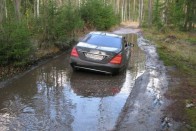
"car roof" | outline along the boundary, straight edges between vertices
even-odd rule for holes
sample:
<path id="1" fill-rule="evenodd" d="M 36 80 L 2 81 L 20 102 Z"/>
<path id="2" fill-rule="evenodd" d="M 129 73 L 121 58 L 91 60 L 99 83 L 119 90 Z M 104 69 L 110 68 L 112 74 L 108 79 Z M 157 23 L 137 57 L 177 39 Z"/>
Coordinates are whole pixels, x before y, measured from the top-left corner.
<path id="1" fill-rule="evenodd" d="M 124 37 L 113 33 L 105 32 L 98 31 L 94 31 L 89 33 L 90 34 L 94 35 L 92 34 L 98 35 L 102 35 L 114 37 L 121 38 L 122 38 Z"/>

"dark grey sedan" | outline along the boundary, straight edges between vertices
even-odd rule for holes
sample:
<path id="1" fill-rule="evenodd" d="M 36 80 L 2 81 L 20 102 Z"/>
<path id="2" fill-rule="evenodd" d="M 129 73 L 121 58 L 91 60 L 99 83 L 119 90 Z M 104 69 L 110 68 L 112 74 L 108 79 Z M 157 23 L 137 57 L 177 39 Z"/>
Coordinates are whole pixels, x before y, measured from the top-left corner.
<path id="1" fill-rule="evenodd" d="M 130 56 L 130 44 L 129 44 L 124 36 L 122 36 L 106 32 L 92 32 L 88 34 L 87 34 L 84 39 L 83 39 L 74 46 L 71 52 L 70 60 L 70 64 L 74 70 L 77 69 L 81 69 L 90 70 L 98 72 L 101 72 L 109 74 L 116 74 L 125 69 L 128 63 Z"/>

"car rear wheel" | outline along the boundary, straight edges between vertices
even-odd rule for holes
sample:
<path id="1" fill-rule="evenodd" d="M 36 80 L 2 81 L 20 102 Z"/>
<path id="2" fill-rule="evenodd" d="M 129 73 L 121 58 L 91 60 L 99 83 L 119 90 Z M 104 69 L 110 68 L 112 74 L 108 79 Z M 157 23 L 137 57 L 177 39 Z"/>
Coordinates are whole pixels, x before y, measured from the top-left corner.
<path id="1" fill-rule="evenodd" d="M 76 71 L 80 69 L 77 68 L 73 65 L 71 65 L 73 71 Z"/>

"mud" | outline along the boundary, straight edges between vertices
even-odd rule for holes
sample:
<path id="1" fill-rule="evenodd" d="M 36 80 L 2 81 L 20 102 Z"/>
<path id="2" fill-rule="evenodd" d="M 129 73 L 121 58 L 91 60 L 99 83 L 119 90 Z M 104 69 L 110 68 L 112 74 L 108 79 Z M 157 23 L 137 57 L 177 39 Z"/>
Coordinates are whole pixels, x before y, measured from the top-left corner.
<path id="1" fill-rule="evenodd" d="M 164 97 L 164 95 L 168 88 L 168 77 L 166 74 L 166 69 L 162 61 L 159 60 L 159 57 L 156 51 L 156 47 L 147 40 L 143 38 L 141 32 L 137 32 L 138 36 L 138 41 L 137 43 L 140 48 L 140 49 L 144 51 L 146 56 L 145 68 L 145 72 L 138 78 L 135 81 L 134 88 L 133 86 L 134 91 L 132 91 L 129 97 L 117 122 L 115 130 L 118 131 L 120 130 L 125 131 L 131 130 L 135 131 L 139 130 L 140 131 L 147 130 L 145 131 L 158 130 L 174 130 L 178 129 L 179 124 L 174 121 L 166 116 L 165 115 L 163 111 L 165 110 L 166 106 L 168 106 L 170 101 Z M 126 31 L 128 30 L 121 29 L 122 32 Z"/>

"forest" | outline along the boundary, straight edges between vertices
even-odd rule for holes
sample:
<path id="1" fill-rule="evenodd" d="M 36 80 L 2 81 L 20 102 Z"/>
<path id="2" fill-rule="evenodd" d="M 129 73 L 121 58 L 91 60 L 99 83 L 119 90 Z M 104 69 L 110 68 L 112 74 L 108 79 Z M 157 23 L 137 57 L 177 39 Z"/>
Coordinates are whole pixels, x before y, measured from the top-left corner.
<path id="1" fill-rule="evenodd" d="M 122 22 L 137 22 L 145 37 L 153 43 L 157 48 L 160 59 L 164 61 L 165 66 L 170 67 L 168 71 L 172 81 L 170 85 L 169 90 L 166 96 L 174 100 L 170 109 L 169 114 L 172 114 L 175 120 L 190 123 L 191 123 L 190 131 L 196 129 L 196 98 L 195 94 L 196 80 L 196 34 L 195 30 L 196 24 L 196 0 L 0 0 L 0 82 L 30 68 L 27 67 L 35 65 L 49 56 L 53 56 L 60 52 L 60 53 L 65 52 L 82 36 L 89 31 L 96 30 L 105 31 L 109 31 L 113 28 L 119 27 Z M 193 103 L 194 108 L 186 108 L 187 103 Z M 177 84 L 173 83 L 177 80 Z"/>
<path id="2" fill-rule="evenodd" d="M 71 42 L 75 40 L 80 33 L 88 29 L 91 30 L 107 30 L 114 26 L 118 25 L 124 21 L 132 21 L 139 22 L 140 27 L 146 27 L 151 28 L 152 26 L 157 28 L 157 30 L 163 30 L 167 28 L 177 29 L 183 31 L 193 31 L 195 30 L 196 2 L 195 0 L 0 0 L 0 65 L 2 66 L 7 65 L 22 66 L 27 64 L 32 58 L 37 50 L 50 48 L 52 47 L 56 47 L 61 50 L 69 46 Z"/>

